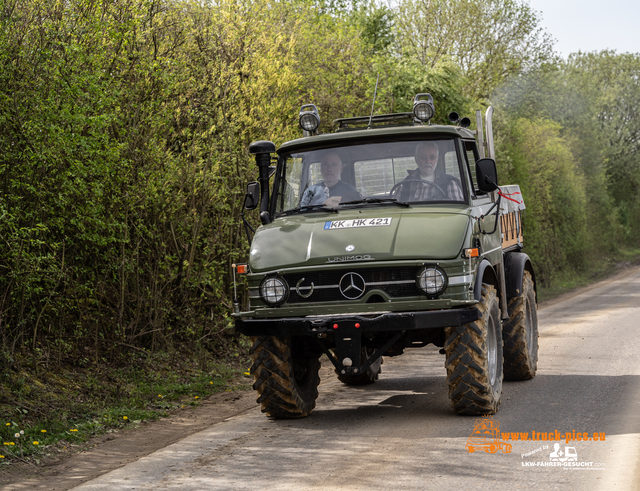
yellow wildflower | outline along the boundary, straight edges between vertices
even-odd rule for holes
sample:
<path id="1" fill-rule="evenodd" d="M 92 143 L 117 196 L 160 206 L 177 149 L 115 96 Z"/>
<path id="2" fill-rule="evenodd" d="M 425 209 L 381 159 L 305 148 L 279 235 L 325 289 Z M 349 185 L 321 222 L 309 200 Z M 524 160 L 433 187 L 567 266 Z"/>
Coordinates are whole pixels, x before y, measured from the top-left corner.
<path id="1" fill-rule="evenodd" d="M 200 396 L 195 396 L 195 399 L 198 399 L 199 397 Z"/>
<path id="2" fill-rule="evenodd" d="M 10 442 L 9 444 L 12 446 L 16 445 L 15 444 L 15 442 Z"/>
<path id="3" fill-rule="evenodd" d="M 3 459 L 6 457 L 4 455 L 0 455 L 0 458 Z"/>
<path id="4" fill-rule="evenodd" d="M 6 423 L 6 426 L 10 426 L 10 423 Z"/>
<path id="5" fill-rule="evenodd" d="M 127 416 L 123 416 L 123 420 L 127 420 L 129 418 Z"/>
<path id="6" fill-rule="evenodd" d="M 77 432 L 79 430 L 75 429 L 70 429 L 69 431 L 73 432 Z"/>
<path id="7" fill-rule="evenodd" d="M 213 384 L 212 380 L 211 382 L 210 380 L 210 384 Z"/>
<path id="8" fill-rule="evenodd" d="M 39 442 L 37 441 L 33 441 L 34 446 L 35 445 L 39 445 Z"/>
<path id="9" fill-rule="evenodd" d="M 42 433 L 46 433 L 48 431 L 44 429 L 41 430 Z"/>

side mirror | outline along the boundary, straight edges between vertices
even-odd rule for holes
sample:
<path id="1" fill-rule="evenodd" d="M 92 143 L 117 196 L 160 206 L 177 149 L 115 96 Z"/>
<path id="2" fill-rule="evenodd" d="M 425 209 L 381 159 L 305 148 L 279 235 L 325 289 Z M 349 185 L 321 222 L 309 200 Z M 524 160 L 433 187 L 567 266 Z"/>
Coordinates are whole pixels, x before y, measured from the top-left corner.
<path id="1" fill-rule="evenodd" d="M 259 198 L 260 194 L 259 191 L 260 189 L 258 181 L 248 182 L 245 197 L 244 208 L 248 210 L 252 210 L 256 208 L 259 204 Z"/>
<path id="2" fill-rule="evenodd" d="M 478 187 L 481 191 L 489 193 L 498 189 L 498 182 L 496 165 L 495 160 L 488 158 L 484 158 L 476 161 L 476 174 Z"/>

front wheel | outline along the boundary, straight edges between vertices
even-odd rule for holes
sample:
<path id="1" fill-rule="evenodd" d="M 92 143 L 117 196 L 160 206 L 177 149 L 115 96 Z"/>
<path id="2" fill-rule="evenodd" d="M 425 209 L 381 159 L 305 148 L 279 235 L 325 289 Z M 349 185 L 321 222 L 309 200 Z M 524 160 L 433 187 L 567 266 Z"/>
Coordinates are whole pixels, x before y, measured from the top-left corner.
<path id="1" fill-rule="evenodd" d="M 259 395 L 257 402 L 261 404 L 262 410 L 267 416 L 277 419 L 287 419 L 304 417 L 309 415 L 315 407 L 315 402 L 318 396 L 319 374 L 320 365 L 319 354 L 307 353 L 302 344 L 296 343 L 292 337 L 282 338 L 271 336 L 261 336 L 254 339 L 254 343 L 250 351 L 253 362 L 250 372 L 254 377 L 253 389 L 257 391 Z"/>
<path id="2" fill-rule="evenodd" d="M 514 381 L 532 379 L 535 375 L 537 370 L 538 350 L 538 326 L 535 293 L 532 275 L 529 271 L 524 271 L 523 286 L 521 294 L 509 300 L 508 305 L 509 320 L 503 325 L 504 351 L 504 375 L 506 380 Z"/>
<path id="3" fill-rule="evenodd" d="M 503 347 L 499 305 L 495 287 L 483 283 L 481 300 L 477 307 L 481 316 L 478 320 L 465 325 L 445 329 L 446 340 L 445 344 L 447 379 L 451 404 L 456 413 L 470 415 L 483 415 L 497 413 L 501 398 L 503 377 Z"/>

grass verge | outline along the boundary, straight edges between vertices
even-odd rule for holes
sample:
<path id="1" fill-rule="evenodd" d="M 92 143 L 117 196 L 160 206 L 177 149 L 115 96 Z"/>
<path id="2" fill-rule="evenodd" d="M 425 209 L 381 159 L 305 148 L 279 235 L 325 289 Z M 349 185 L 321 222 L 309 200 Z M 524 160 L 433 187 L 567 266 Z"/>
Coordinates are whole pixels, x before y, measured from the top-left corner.
<path id="1" fill-rule="evenodd" d="M 555 298 L 563 294 L 568 293 L 578 288 L 584 287 L 613 275 L 626 267 L 634 265 L 640 265 L 640 248 L 625 247 L 619 249 L 615 256 L 604 257 L 596 263 L 592 263 L 591 267 L 580 271 L 566 271 L 559 274 L 554 278 L 552 286 L 545 288 L 538 286 L 538 298 L 539 302 L 544 302 Z"/>
<path id="2" fill-rule="evenodd" d="M 103 365 L 79 367 L 75 365 L 58 366 L 53 369 L 33 360 L 19 360 L 21 369 L 3 372 L 0 377 L 0 468 L 21 461 L 37 465 L 71 449 L 92 437 L 168 416 L 172 410 L 189 405 L 199 405 L 204 398 L 217 392 L 247 390 L 250 386 L 246 377 L 247 357 L 239 352 L 222 362 L 205 353 L 199 353 L 195 356 L 183 353 L 148 353 L 134 352 L 124 355 L 127 360 L 119 360 L 118 366 Z"/>

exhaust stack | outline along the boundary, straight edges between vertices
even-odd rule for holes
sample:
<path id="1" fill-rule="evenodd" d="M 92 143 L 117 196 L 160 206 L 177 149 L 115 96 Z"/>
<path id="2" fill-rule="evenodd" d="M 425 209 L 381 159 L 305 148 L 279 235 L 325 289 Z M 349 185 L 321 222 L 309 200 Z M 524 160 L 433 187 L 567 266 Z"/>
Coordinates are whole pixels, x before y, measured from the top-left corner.
<path id="1" fill-rule="evenodd" d="M 494 110 L 491 105 L 487 110 L 485 114 L 486 142 L 485 141 L 485 137 L 483 129 L 482 115 L 480 110 L 476 110 L 476 116 L 478 147 L 480 158 L 491 158 L 495 160 L 495 155 L 492 120 Z"/>
<path id="2" fill-rule="evenodd" d="M 485 116 L 486 136 L 486 140 L 488 157 L 495 160 L 495 154 L 493 134 L 492 121 L 493 114 L 494 110 L 491 105 L 487 110 Z"/>

